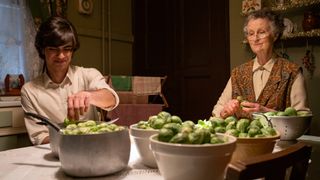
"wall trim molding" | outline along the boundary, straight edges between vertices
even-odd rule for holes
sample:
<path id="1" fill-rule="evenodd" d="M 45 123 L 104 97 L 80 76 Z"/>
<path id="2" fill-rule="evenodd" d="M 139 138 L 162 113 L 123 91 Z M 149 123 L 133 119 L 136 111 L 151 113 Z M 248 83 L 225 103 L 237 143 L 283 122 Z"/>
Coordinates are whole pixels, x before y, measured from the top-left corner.
<path id="1" fill-rule="evenodd" d="M 78 36 L 81 36 L 94 38 L 101 39 L 102 37 L 102 32 L 101 30 L 91 29 L 77 28 Z M 131 43 L 131 45 L 134 41 L 134 37 L 131 35 L 118 34 L 116 33 L 111 33 L 111 40 L 114 41 L 119 41 L 127 43 Z M 108 32 L 105 32 L 105 39 L 108 39 L 109 37 Z"/>

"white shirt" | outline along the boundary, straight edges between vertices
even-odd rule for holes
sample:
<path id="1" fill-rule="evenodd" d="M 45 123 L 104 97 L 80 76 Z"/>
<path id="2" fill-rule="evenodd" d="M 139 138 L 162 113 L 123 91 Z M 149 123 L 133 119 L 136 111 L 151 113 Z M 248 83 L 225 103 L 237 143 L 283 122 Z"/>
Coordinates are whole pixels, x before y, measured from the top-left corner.
<path id="1" fill-rule="evenodd" d="M 275 62 L 274 59 L 270 59 L 266 64 L 262 66 L 258 63 L 257 58 L 256 59 L 255 57 L 252 72 L 253 70 L 253 83 L 256 100 L 257 100 L 261 92 L 265 86 L 267 82 L 271 72 L 273 66 Z M 308 103 L 306 89 L 305 85 L 304 78 L 301 72 L 297 75 L 297 76 L 292 86 L 290 95 L 291 107 L 293 107 L 298 110 L 310 110 L 308 107 Z M 231 80 L 229 77 L 229 79 L 226 86 L 212 112 L 212 115 L 220 117 L 220 113 L 227 102 L 232 99 L 232 87 Z"/>
<path id="2" fill-rule="evenodd" d="M 22 107 L 25 112 L 30 112 L 42 115 L 57 123 L 62 123 L 67 116 L 67 99 L 69 95 L 85 90 L 90 90 L 107 89 L 113 94 L 116 100 L 116 104 L 114 107 L 104 110 L 111 110 L 119 104 L 119 98 L 115 91 L 110 88 L 102 74 L 97 70 L 93 68 L 86 68 L 75 66 L 70 66 L 67 74 L 62 83 L 58 84 L 54 83 L 45 72 L 35 79 L 27 83 L 22 87 L 21 94 L 21 98 Z M 33 144 L 41 144 L 44 138 L 48 136 L 48 131 L 47 127 L 36 124 L 33 118 L 25 117 L 25 124 L 31 140 Z M 80 116 L 80 120 L 89 120 L 87 119 L 97 120 L 98 116 L 96 108 L 95 109 L 92 105 L 83 116 Z"/>

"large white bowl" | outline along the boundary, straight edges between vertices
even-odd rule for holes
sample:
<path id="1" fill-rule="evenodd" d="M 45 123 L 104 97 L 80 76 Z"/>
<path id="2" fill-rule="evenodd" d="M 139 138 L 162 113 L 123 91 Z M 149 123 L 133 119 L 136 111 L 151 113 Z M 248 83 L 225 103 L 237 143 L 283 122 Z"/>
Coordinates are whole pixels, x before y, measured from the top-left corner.
<path id="1" fill-rule="evenodd" d="M 158 133 L 159 132 L 158 130 L 146 129 L 141 129 L 137 128 L 137 124 L 134 124 L 130 126 L 130 134 L 133 139 L 141 159 L 141 162 L 145 165 L 153 168 L 157 168 L 157 165 L 155 159 L 151 150 L 150 149 L 150 142 L 149 138 L 150 136 Z"/>
<path id="2" fill-rule="evenodd" d="M 268 117 L 276 130 L 280 132 L 280 140 L 285 141 L 290 141 L 295 140 L 307 132 L 307 131 L 310 127 L 311 122 L 312 118 L 312 115 L 307 115 L 305 116 L 268 116 Z"/>
<path id="3" fill-rule="evenodd" d="M 159 170 L 161 174 L 165 180 L 213 180 L 211 179 L 219 180 L 223 180 L 226 168 L 231 159 L 231 158 L 236 146 L 236 138 L 230 135 L 218 134 L 219 138 L 226 138 L 229 140 L 225 143 L 219 144 L 204 144 L 200 145 L 186 144 L 179 144 L 169 143 L 158 141 L 158 135 L 157 134 L 150 136 L 150 146 L 152 150 L 156 160 Z"/>

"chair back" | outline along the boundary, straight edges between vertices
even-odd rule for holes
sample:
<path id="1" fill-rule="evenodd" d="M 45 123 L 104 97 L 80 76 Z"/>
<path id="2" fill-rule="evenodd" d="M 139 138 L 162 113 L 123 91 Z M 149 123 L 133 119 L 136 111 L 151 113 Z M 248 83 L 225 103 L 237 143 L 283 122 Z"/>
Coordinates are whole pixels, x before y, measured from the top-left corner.
<path id="1" fill-rule="evenodd" d="M 270 153 L 253 157 L 245 160 L 230 163 L 227 169 L 226 178 L 228 180 L 247 180 L 252 179 L 263 178 L 266 180 L 283 180 L 287 179 L 294 180 L 304 180 L 306 177 L 308 167 L 311 155 L 312 147 L 302 142 L 296 143 L 283 150 L 274 153 Z"/>

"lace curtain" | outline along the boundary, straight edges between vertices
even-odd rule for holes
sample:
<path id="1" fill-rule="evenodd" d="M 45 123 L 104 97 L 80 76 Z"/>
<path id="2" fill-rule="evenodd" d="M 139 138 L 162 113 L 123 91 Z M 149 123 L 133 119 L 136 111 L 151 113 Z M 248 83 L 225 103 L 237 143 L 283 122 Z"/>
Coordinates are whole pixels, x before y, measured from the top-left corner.
<path id="1" fill-rule="evenodd" d="M 6 74 L 23 74 L 26 81 L 27 81 L 37 76 L 41 71 L 42 65 L 42 61 L 38 56 L 37 52 L 35 48 L 34 43 L 36 31 L 34 22 L 29 8 L 26 4 L 26 0 L 0 0 L 0 23 L 1 21 L 0 30 L 0 88 L 4 88 L 4 81 Z"/>

